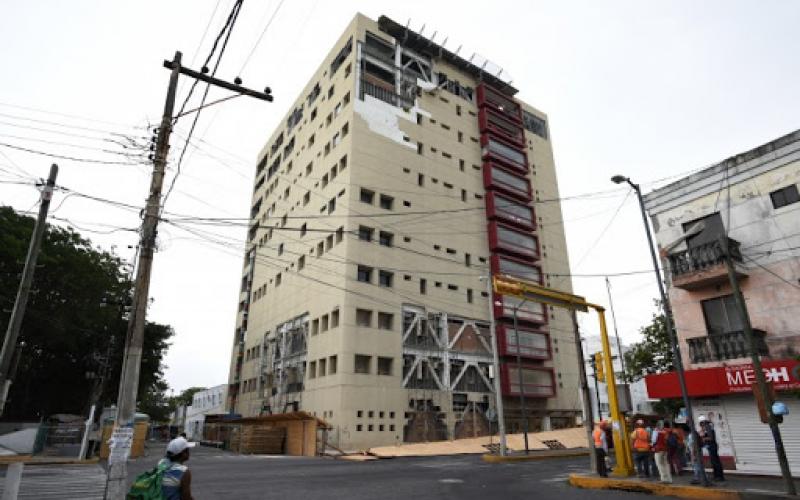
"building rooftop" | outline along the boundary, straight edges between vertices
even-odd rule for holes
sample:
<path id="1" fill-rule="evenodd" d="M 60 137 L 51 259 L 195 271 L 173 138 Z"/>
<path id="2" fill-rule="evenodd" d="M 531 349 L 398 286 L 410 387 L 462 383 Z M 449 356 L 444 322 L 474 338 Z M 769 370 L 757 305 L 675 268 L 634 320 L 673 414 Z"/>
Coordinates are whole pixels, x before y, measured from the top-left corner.
<path id="1" fill-rule="evenodd" d="M 400 24 L 386 16 L 380 16 L 378 23 L 381 29 L 397 39 L 404 46 L 428 56 L 441 58 L 461 70 L 477 79 L 485 82 L 509 96 L 515 95 L 518 91 L 510 82 L 503 79 L 499 76 L 503 71 L 497 74 L 492 74 L 486 71 L 485 67 L 489 61 L 485 61 L 481 67 L 471 62 L 475 55 L 468 60 L 449 50 L 405 26 Z"/>

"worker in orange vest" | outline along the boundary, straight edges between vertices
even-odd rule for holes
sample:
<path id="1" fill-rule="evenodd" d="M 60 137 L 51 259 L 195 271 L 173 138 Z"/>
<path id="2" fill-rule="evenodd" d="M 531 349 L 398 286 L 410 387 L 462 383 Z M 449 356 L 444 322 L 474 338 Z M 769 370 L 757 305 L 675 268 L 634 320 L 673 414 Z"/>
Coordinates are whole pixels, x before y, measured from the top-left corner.
<path id="1" fill-rule="evenodd" d="M 649 432 L 645 429 L 643 420 L 640 419 L 635 422 L 635 428 L 631 434 L 631 447 L 633 451 L 633 458 L 636 465 L 638 478 L 649 478 L 650 476 L 651 437 Z"/>
<path id="2" fill-rule="evenodd" d="M 597 465 L 597 471 L 600 476 L 604 477 L 608 477 L 608 472 L 606 464 L 606 458 L 608 454 L 608 445 L 605 431 L 607 424 L 604 420 L 601 420 L 597 422 L 596 421 L 592 435 Z"/>

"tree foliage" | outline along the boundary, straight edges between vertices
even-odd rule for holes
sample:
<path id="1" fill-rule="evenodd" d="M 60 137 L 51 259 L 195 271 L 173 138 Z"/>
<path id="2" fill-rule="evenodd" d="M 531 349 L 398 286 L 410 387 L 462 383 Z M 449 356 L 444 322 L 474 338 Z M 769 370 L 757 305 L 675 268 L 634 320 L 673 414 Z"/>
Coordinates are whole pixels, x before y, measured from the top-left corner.
<path id="1" fill-rule="evenodd" d="M 19 363 L 12 384 L 4 417 L 12 419 L 28 419 L 39 418 L 55 413 L 85 413 L 93 397 L 104 405 L 115 404 L 127 323 L 125 306 L 130 303 L 132 284 L 125 271 L 123 262 L 115 255 L 98 249 L 72 229 L 48 226 L 42 245 L 20 337 Z M 0 207 L 0 334 L 4 337 L 16 295 L 34 223 L 32 218 L 16 214 L 10 207 Z M 156 399 L 167 389 L 163 379 L 163 358 L 173 331 L 170 326 L 147 323 L 138 397 L 142 403 Z"/>
<path id="2" fill-rule="evenodd" d="M 658 312 L 653 314 L 650 324 L 639 329 L 644 339 L 640 342 L 632 345 L 625 355 L 626 377 L 630 383 L 642 379 L 645 375 L 670 371 L 674 369 L 674 356 L 666 326 L 666 321 L 660 301 L 654 301 Z"/>

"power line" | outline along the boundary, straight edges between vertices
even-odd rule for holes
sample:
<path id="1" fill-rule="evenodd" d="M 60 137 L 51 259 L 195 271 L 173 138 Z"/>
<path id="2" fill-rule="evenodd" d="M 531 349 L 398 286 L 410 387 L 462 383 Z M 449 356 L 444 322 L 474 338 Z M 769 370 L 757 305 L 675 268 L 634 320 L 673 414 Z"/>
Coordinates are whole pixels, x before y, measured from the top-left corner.
<path id="1" fill-rule="evenodd" d="M 241 75 L 246 67 L 249 63 L 256 50 L 260 44 L 264 36 L 268 30 L 274 19 L 284 2 L 284 0 L 280 0 L 279 4 L 277 6 L 270 17 L 254 45 L 240 68 L 239 73 Z"/>
<path id="2" fill-rule="evenodd" d="M 785 278 L 779 275 L 773 271 L 758 262 L 754 259 L 743 255 L 744 259 L 755 264 L 762 269 L 792 287 L 800 290 L 800 285 L 793 283 Z"/>
<path id="3" fill-rule="evenodd" d="M 0 142 L 0 146 L 29 153 L 55 158 L 69 160 L 86 163 L 90 163 L 112 165 L 137 165 L 142 162 L 111 161 L 77 157 L 50 153 L 43 151 L 10 144 L 2 142 Z"/>
<path id="4" fill-rule="evenodd" d="M 243 0 L 237 0 L 232 9 L 225 24 L 215 40 L 210 53 L 203 66 L 205 68 L 214 55 L 219 41 L 224 35 L 224 39 L 211 74 L 212 77 L 215 76 L 220 64 L 240 11 Z M 211 83 L 207 83 L 199 106 L 195 112 L 191 126 L 188 133 L 176 165 L 176 172 L 171 181 L 162 202 L 162 212 L 170 195 L 181 172 L 182 162 L 188 147 L 189 141 L 195 129 L 211 87 Z M 199 80 L 195 79 L 183 103 L 175 121 L 180 118 Z"/>

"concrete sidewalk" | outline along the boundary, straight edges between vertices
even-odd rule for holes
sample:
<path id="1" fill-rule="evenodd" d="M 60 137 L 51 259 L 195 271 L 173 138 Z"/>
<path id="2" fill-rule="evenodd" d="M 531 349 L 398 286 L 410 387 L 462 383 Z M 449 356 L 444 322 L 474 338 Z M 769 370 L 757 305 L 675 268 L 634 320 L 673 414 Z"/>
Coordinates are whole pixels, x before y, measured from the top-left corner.
<path id="1" fill-rule="evenodd" d="M 634 477 L 624 478 L 615 477 L 603 478 L 593 474 L 571 474 L 569 481 L 573 486 L 589 489 L 607 489 L 650 493 L 656 495 L 695 499 L 717 499 L 721 500 L 790 498 L 785 493 L 785 485 L 781 478 L 773 477 L 738 475 L 726 473 L 726 481 L 722 483 L 715 483 L 709 487 L 691 484 L 692 476 L 691 472 L 684 472 L 681 476 L 673 477 L 673 483 L 669 484 L 661 483 L 658 478 L 642 479 Z"/>

